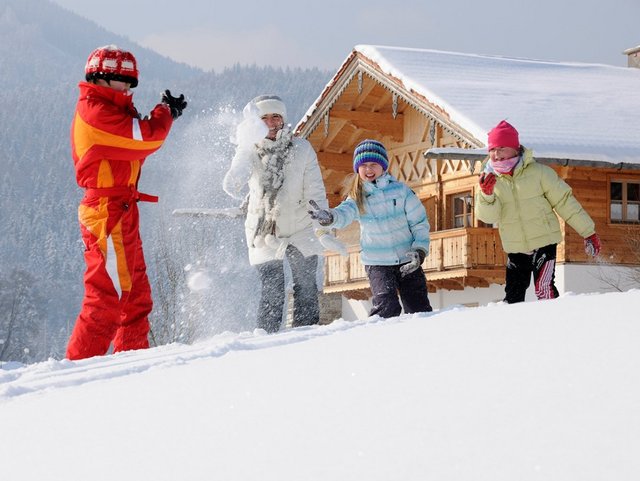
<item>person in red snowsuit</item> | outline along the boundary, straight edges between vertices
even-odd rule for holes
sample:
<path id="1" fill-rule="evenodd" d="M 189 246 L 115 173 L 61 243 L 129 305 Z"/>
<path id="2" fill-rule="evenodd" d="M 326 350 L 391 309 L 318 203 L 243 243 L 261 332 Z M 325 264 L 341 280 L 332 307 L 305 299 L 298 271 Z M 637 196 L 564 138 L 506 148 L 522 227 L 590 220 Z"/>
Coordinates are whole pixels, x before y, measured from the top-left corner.
<path id="1" fill-rule="evenodd" d="M 138 201 L 156 202 L 158 198 L 138 192 L 137 187 L 144 159 L 160 148 L 168 135 L 174 119 L 180 116 L 186 105 L 183 95 L 174 98 L 167 89 L 160 103 L 143 120 L 134 107 L 131 89 L 138 85 L 138 73 L 136 59 L 131 53 L 110 45 L 93 50 L 85 67 L 85 82 L 79 82 L 80 93 L 71 129 L 71 144 L 77 184 L 86 190 L 78 211 L 81 233 L 85 248 L 86 271 L 84 277 L 85 293 L 81 309 L 68 343 L 66 356 L 70 361 L 106 354 L 112 342 L 114 352 L 148 348 L 149 317 L 152 307 L 151 290 L 147 275 L 139 229 Z"/>

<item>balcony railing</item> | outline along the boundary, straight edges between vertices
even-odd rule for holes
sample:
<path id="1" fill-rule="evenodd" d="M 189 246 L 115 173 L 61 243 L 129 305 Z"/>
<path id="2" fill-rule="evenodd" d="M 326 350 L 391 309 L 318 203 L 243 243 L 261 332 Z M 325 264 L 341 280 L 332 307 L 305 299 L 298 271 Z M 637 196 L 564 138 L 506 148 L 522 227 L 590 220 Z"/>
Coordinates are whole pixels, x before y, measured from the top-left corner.
<path id="1" fill-rule="evenodd" d="M 429 253 L 422 266 L 430 283 L 446 279 L 450 284 L 453 278 L 462 286 L 467 285 L 475 286 L 503 280 L 506 260 L 497 229 L 491 228 L 461 228 L 431 233 Z M 326 291 L 346 291 L 367 288 L 368 283 L 364 267 L 360 262 L 359 245 L 349 247 L 349 257 L 344 257 L 333 253 L 325 254 L 325 268 L 324 285 Z"/>
<path id="2" fill-rule="evenodd" d="M 461 228 L 431 233 L 431 239 L 429 253 L 424 266 L 426 272 L 436 272 L 462 268 L 505 266 L 506 258 L 500 240 L 498 230 L 493 228 Z"/>

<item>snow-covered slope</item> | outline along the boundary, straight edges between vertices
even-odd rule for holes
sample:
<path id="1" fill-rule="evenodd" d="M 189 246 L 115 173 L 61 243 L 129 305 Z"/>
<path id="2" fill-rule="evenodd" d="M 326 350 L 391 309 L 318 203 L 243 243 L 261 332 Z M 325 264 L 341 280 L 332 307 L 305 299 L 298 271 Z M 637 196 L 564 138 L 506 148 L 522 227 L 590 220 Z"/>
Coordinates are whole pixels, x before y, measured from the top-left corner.
<path id="1" fill-rule="evenodd" d="M 513 305 L 493 304 L 477 308 L 454 308 L 429 314 L 405 316 L 385 321 L 377 318 L 290 330 L 268 336 L 260 333 L 222 334 L 193 346 L 173 345 L 76 362 L 52 361 L 27 366 L 5 365 L 0 370 L 0 472 L 5 480 L 324 480 L 580 480 L 640 480 L 640 323 L 638 316 L 640 289 L 631 292 L 561 297 L 557 300 Z"/>

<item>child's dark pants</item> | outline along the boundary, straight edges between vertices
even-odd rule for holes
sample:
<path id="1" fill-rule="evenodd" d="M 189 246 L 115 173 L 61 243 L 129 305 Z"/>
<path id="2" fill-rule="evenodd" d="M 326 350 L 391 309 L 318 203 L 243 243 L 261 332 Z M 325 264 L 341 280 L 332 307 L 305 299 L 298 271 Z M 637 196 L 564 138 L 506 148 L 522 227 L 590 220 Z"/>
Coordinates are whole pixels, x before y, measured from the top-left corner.
<path id="1" fill-rule="evenodd" d="M 399 316 L 404 306 L 404 313 L 431 312 L 432 308 L 429 301 L 425 274 L 420 268 L 402 278 L 399 265 L 389 266 L 367 265 L 365 269 L 368 276 L 373 297 L 372 301 L 373 305 L 370 315 L 378 315 L 385 318 Z M 401 307 L 398 297 L 398 292 L 402 303 Z"/>
<path id="2" fill-rule="evenodd" d="M 523 302 L 533 274 L 536 297 L 540 300 L 557 298 L 559 294 L 555 285 L 556 244 L 552 244 L 537 249 L 530 254 L 520 253 L 509 253 L 506 269 L 505 302 L 512 303 Z"/>

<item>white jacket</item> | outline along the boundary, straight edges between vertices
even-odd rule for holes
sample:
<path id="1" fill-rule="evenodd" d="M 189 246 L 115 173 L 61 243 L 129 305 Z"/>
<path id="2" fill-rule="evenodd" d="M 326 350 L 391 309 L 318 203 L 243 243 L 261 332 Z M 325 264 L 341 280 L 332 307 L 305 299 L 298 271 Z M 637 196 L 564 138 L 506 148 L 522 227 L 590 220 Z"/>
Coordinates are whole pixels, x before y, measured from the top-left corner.
<path id="1" fill-rule="evenodd" d="M 262 189 L 260 181 L 261 170 L 261 160 L 257 153 L 256 146 L 239 146 L 223 182 L 225 193 L 242 200 L 246 194 L 247 184 L 249 189 L 249 199 L 247 217 L 245 221 L 245 230 L 249 253 L 250 264 L 255 265 L 282 258 L 287 245 L 294 245 L 305 257 L 321 254 L 324 250 L 316 235 L 308 213 L 310 200 L 314 200 L 323 208 L 328 208 L 325 189 L 315 151 L 307 140 L 294 137 L 292 147 L 288 155 L 289 159 L 284 172 L 284 181 L 277 198 L 279 213 L 276 222 L 276 236 L 282 243 L 280 248 L 274 249 L 268 246 L 257 248 L 253 246 L 254 233 L 260 216 L 260 204 L 262 197 Z M 262 139 L 262 143 L 274 142 L 268 139 Z"/>

